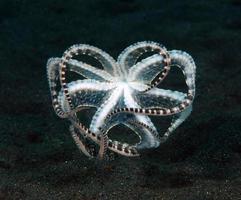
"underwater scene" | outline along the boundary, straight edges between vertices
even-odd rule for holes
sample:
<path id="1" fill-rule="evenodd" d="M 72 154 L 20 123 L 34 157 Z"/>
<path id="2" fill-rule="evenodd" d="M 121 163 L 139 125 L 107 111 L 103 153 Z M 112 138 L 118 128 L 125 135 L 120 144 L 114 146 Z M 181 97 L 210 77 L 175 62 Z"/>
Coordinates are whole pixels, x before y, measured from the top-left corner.
<path id="1" fill-rule="evenodd" d="M 209 1 L 179 0 L 67 0 L 0 0 L 0 170 L 0 200 L 134 200 L 241 200 L 241 4 L 241 0 L 215 0 Z"/>

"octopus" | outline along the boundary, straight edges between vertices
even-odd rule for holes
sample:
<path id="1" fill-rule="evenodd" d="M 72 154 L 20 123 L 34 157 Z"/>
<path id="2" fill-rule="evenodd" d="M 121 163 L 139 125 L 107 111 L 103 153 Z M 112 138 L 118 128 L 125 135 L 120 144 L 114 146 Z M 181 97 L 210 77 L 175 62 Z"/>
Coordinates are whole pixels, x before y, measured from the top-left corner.
<path id="1" fill-rule="evenodd" d="M 47 63 L 47 74 L 54 111 L 61 118 L 67 118 L 70 122 L 70 132 L 76 144 L 82 153 L 91 158 L 103 159 L 110 152 L 114 152 L 121 155 L 131 157 L 139 156 L 141 151 L 144 149 L 156 148 L 166 141 L 169 135 L 179 126 L 185 121 L 192 111 L 192 105 L 195 95 L 195 81 L 196 67 L 193 59 L 188 53 L 178 50 L 173 50 L 169 51 L 162 45 L 158 43 L 149 41 L 142 41 L 134 44 L 123 50 L 116 60 L 107 53 L 96 47 L 85 44 L 80 44 L 74 45 L 67 49 L 60 58 L 50 58 Z M 158 87 L 166 77 L 173 66 L 178 67 L 182 72 L 184 76 L 187 88 L 186 92 L 174 91 Z M 133 144 L 124 143 L 116 140 L 112 140 L 107 136 L 111 129 L 120 124 L 126 126 L 138 136 L 139 140 L 137 143 Z M 162 135 L 158 133 L 157 129 L 150 116 L 170 116 L 172 120 L 169 127 Z M 95 108 L 96 110 L 88 126 L 83 125 L 80 121 L 77 113 L 90 108 Z M 81 61 L 80 56 L 83 55 L 94 59 L 100 63 L 101 67 L 97 67 L 85 61 Z M 68 80 L 67 75 L 70 72 L 81 76 L 83 78 L 76 80 Z M 143 59 L 143 55 L 148 55 L 144 58 Z"/>

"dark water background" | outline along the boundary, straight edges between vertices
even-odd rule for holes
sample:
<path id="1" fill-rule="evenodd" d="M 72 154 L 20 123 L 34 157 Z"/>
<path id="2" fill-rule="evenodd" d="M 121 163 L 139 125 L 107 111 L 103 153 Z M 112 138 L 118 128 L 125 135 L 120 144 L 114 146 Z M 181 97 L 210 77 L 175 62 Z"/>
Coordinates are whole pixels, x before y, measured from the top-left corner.
<path id="1" fill-rule="evenodd" d="M 0 0 L 0 199 L 122 199 L 207 200 L 236 200 L 241 199 L 241 69 L 241 0 L 213 0 L 209 1 L 139 0 L 43 0 L 39 1 L 29 0 Z M 187 51 L 193 56 L 197 66 L 197 93 L 192 114 L 188 119 L 163 146 L 136 159 L 117 157 L 100 170 L 94 161 L 89 160 L 78 151 L 68 131 L 68 122 L 57 118 L 52 109 L 46 76 L 46 62 L 49 57 L 60 56 L 68 46 L 78 43 L 87 43 L 101 48 L 115 57 L 126 47 L 136 41 L 150 40 L 162 43 L 169 49 L 178 49 Z"/>

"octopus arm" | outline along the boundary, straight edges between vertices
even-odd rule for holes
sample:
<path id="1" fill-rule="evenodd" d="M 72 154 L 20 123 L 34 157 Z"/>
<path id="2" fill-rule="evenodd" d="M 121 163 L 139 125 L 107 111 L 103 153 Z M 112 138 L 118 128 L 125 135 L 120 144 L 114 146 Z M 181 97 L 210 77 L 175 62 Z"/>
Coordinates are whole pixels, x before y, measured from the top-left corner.
<path id="1" fill-rule="evenodd" d="M 67 58 L 71 56 L 69 55 L 83 55 L 92 57 L 96 59 L 101 64 L 105 71 L 114 76 L 116 76 L 120 75 L 120 72 L 118 67 L 117 66 L 116 62 L 113 57 L 112 58 L 109 54 L 98 48 L 90 45 L 84 44 L 79 44 L 71 46 L 69 49 L 67 49 L 63 55 L 62 59 L 67 60 L 68 60 Z"/>
<path id="2" fill-rule="evenodd" d="M 108 123 L 106 120 L 106 118 L 117 105 L 122 94 L 123 93 L 122 88 L 115 88 L 109 96 L 105 98 L 105 100 L 98 108 L 95 114 L 92 119 L 90 126 L 90 130 L 93 132 L 97 134 L 100 134 L 100 128 L 106 127 L 106 123 Z M 106 131 L 108 129 L 107 127 Z"/>
<path id="3" fill-rule="evenodd" d="M 145 115 L 165 116 L 169 115 L 173 115 L 181 112 L 189 107 L 192 103 L 194 99 L 195 95 L 195 77 L 196 67 L 194 62 L 192 58 L 189 54 L 186 53 L 181 51 L 174 50 L 168 52 L 170 56 L 171 64 L 173 66 L 178 66 L 182 71 L 185 77 L 185 79 L 188 89 L 188 91 L 185 98 L 177 104 L 170 107 L 161 107 L 157 106 L 157 107 L 154 106 L 151 108 L 142 107 L 141 109 L 135 109 L 134 107 L 130 107 L 123 110 L 115 110 L 111 113 L 109 117 L 120 112 L 137 113 L 141 113 Z"/>
<path id="4" fill-rule="evenodd" d="M 196 67 L 195 63 L 192 57 L 187 53 L 182 51 L 177 50 L 173 50 L 168 52 L 170 56 L 171 62 L 171 66 L 175 66 L 179 67 L 182 71 L 185 77 L 185 80 L 188 87 L 188 93 L 194 97 L 195 95 L 195 83 Z"/>
<path id="5" fill-rule="evenodd" d="M 169 106 L 170 107 L 174 105 L 178 104 L 183 101 L 186 97 L 186 94 L 181 92 L 154 88 L 153 89 L 145 93 L 139 93 L 138 97 L 141 102 L 143 107 L 150 108 L 154 105 L 156 107 L 165 107 Z M 186 119 L 190 114 L 192 110 L 192 106 L 189 106 L 189 107 L 174 116 L 171 125 L 168 129 L 164 135 L 163 139 L 165 140 L 169 135 L 171 133 L 186 120 Z"/>
<path id="6" fill-rule="evenodd" d="M 159 54 L 156 54 L 154 55 L 142 60 L 143 61 L 139 62 L 130 68 L 128 76 L 128 80 L 131 81 L 140 82 L 144 84 L 151 85 L 151 84 L 153 80 L 163 69 L 163 68 L 165 65 L 163 61 L 163 56 Z"/>
<path id="7" fill-rule="evenodd" d="M 81 152 L 88 157 L 92 157 L 92 156 L 88 151 L 85 144 L 84 145 L 83 141 L 80 140 L 76 131 L 75 130 L 73 125 L 71 125 L 69 129 L 72 137 L 74 140 L 74 141 Z"/>
<path id="8" fill-rule="evenodd" d="M 88 64 L 80 61 L 74 60 L 76 59 L 72 59 L 68 61 L 67 66 L 68 66 L 70 71 L 74 72 L 83 76 L 88 79 L 94 79 L 100 81 L 113 81 L 114 78 L 107 72 L 103 70 L 99 69 Z"/>
<path id="9" fill-rule="evenodd" d="M 58 101 L 58 94 L 57 85 L 57 81 L 59 81 L 59 59 L 57 58 L 52 58 L 48 60 L 47 65 L 47 76 L 49 84 L 50 92 L 51 94 L 52 104 L 56 114 L 60 117 L 62 118 L 66 118 L 68 115 L 61 107 Z"/>
<path id="10" fill-rule="evenodd" d="M 124 125 L 128 127 L 138 135 L 140 139 L 139 143 L 138 143 L 135 145 L 137 149 L 137 150 L 142 149 L 150 148 L 154 148 L 158 147 L 160 143 L 158 134 L 155 128 L 152 123 L 147 125 L 144 121 L 150 121 L 148 120 L 142 119 L 134 117 L 123 123 Z"/>
<path id="11" fill-rule="evenodd" d="M 170 107 L 184 100 L 186 96 L 186 94 L 182 92 L 169 90 L 162 89 L 156 88 L 154 88 L 146 92 L 138 92 L 136 95 L 136 97 L 140 103 L 141 107 L 145 108 L 158 107 Z"/>
<path id="12" fill-rule="evenodd" d="M 132 45 L 123 50 L 121 54 L 119 56 L 117 60 L 125 76 L 127 76 L 128 72 L 128 71 L 132 66 L 136 64 L 137 61 L 144 53 L 149 52 L 159 51 L 166 50 L 165 47 L 157 43 L 149 41 L 142 41 L 144 42 L 139 42 Z"/>
<path id="13" fill-rule="evenodd" d="M 184 112 L 179 113 L 175 116 L 174 117 L 169 128 L 168 129 L 165 133 L 164 136 L 164 138 L 166 138 L 186 120 L 191 113 L 192 109 L 192 106 L 189 106 L 188 108 L 183 111 Z"/>
<path id="14" fill-rule="evenodd" d="M 150 148 L 159 146 L 158 132 L 157 131 L 154 125 L 149 117 L 144 115 L 136 114 L 134 115 L 134 119 L 127 120 L 124 124 L 133 130 L 140 138 L 140 143 L 136 145 L 138 149 L 146 148 Z M 124 102 L 126 107 L 134 107 L 138 109 L 141 107 L 133 97 L 130 89 L 126 89 L 124 95 Z M 150 129 L 146 128 L 148 127 L 150 127 Z M 152 131 L 149 130 L 151 129 Z"/>
<path id="15" fill-rule="evenodd" d="M 119 124 L 122 124 L 127 127 L 135 133 L 139 138 L 139 142 L 134 145 L 137 149 L 154 148 L 159 146 L 159 137 L 158 133 L 156 129 L 151 121 L 148 116 L 132 115 L 125 116 L 125 114 L 120 114 L 122 115 L 117 115 L 113 118 L 104 124 L 103 125 L 102 130 L 107 131 L 111 130 L 111 128 Z M 128 146 L 130 145 L 129 143 Z"/>
<path id="16" fill-rule="evenodd" d="M 67 86 L 69 90 L 70 97 L 71 97 L 74 108 L 71 112 L 76 112 L 84 107 L 99 107 L 102 103 L 104 101 L 105 97 L 109 95 L 110 91 L 115 87 L 112 83 L 102 82 L 101 82 L 94 80 L 88 79 L 84 79 L 86 80 L 80 80 L 71 82 L 67 84 Z M 58 97 L 58 101 L 61 106 L 62 109 L 66 112 L 68 111 L 69 107 L 64 94 L 63 90 L 62 89 L 59 93 Z"/>
<path id="17" fill-rule="evenodd" d="M 103 70 L 99 69 L 88 64 L 74 59 L 69 59 L 66 64 L 69 70 L 83 76 L 84 77 L 88 79 L 94 79 L 100 81 L 113 81 L 113 77 L 107 72 Z M 48 60 L 49 64 L 50 65 L 59 65 L 61 58 L 52 58 Z"/>

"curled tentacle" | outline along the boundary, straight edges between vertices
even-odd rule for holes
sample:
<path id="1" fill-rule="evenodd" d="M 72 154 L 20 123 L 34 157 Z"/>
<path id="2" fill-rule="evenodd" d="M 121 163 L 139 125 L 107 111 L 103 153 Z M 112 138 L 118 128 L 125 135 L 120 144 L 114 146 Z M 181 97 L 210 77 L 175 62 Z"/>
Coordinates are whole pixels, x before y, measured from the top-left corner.
<path id="1" fill-rule="evenodd" d="M 104 126 L 106 122 L 105 121 L 107 115 L 110 114 L 113 109 L 118 103 L 119 99 L 120 99 L 123 92 L 122 88 L 116 88 L 112 93 L 98 108 L 97 111 L 93 117 L 90 126 L 90 130 L 96 133 L 97 134 L 99 134 L 99 129 L 103 127 Z"/>
<path id="2" fill-rule="evenodd" d="M 174 50 L 176 51 L 171 51 L 169 52 L 171 60 L 171 65 L 175 65 L 179 67 L 182 71 L 185 77 L 186 82 L 188 89 L 187 95 L 185 97 L 179 104 L 174 106 L 170 108 L 163 107 L 149 108 L 129 108 L 131 107 L 124 108 L 120 108 L 113 111 L 108 117 L 109 117 L 117 113 L 124 112 L 133 113 L 137 113 L 147 115 L 164 116 L 176 114 L 181 112 L 191 105 L 195 95 L 195 75 L 196 67 L 194 62 L 191 56 L 188 54 L 184 52 Z"/>
<path id="3" fill-rule="evenodd" d="M 71 82 L 67 84 L 70 97 L 74 100 L 72 100 L 72 104 L 73 106 L 71 111 L 70 111 L 64 94 L 63 90 L 60 91 L 58 97 L 58 101 L 61 107 L 64 111 L 74 113 L 76 112 L 83 107 L 99 107 L 105 99 L 105 97 L 109 95 L 111 90 L 116 87 L 115 86 L 115 85 L 111 83 L 105 82 L 101 82 L 89 79 L 83 79 L 85 80 L 80 80 Z"/>
<path id="4" fill-rule="evenodd" d="M 86 146 L 82 140 L 80 138 L 80 133 L 79 135 L 77 131 L 76 131 L 74 126 L 72 124 L 70 127 L 70 132 L 77 146 L 82 153 L 88 157 L 92 157 L 91 158 L 93 157 L 90 153 L 86 147 Z"/>
<path id="5" fill-rule="evenodd" d="M 72 102 L 68 86 L 67 86 L 65 74 L 66 74 L 67 66 L 66 66 L 73 56 L 80 54 L 84 54 L 92 56 L 98 60 L 100 61 L 106 71 L 115 76 L 118 74 L 116 63 L 112 57 L 106 53 L 99 49 L 95 47 L 87 45 L 74 45 L 64 52 L 64 53 L 59 64 L 60 67 L 59 71 L 60 75 L 60 82 L 64 92 L 65 97 L 68 103 L 68 107 L 72 110 L 73 110 L 74 106 Z M 101 138 L 101 142 L 99 154 L 99 157 L 102 158 L 105 151 L 104 152 L 103 147 L 104 145 L 104 149 L 107 145 L 104 143 L 107 143 L 106 135 L 102 135 Z M 81 124 L 78 125 L 80 125 L 80 129 L 83 129 L 83 132 L 87 134 L 89 130 L 86 128 Z"/>
<path id="6" fill-rule="evenodd" d="M 188 87 L 188 94 L 189 94 L 194 97 L 195 95 L 195 85 L 196 71 L 196 67 L 195 63 L 193 59 L 188 53 L 178 50 L 171 50 L 173 51 L 169 51 L 169 53 L 171 60 L 171 66 L 175 66 L 179 67 L 182 71 L 185 77 L 186 84 Z"/>
<path id="7" fill-rule="evenodd" d="M 132 66 L 136 64 L 137 60 L 139 59 L 141 55 L 147 52 L 155 52 L 162 55 L 164 58 L 163 62 L 165 62 L 167 66 L 169 62 L 168 57 L 166 50 L 166 48 L 160 44 L 153 42 L 147 41 L 143 41 L 145 42 L 139 42 L 132 45 L 125 49 L 119 56 L 117 60 L 117 61 L 119 64 L 124 75 L 125 76 L 127 77 L 129 70 Z M 165 73 L 168 73 L 168 69 L 167 67 L 167 72 Z"/>
<path id="8" fill-rule="evenodd" d="M 57 88 L 57 84 L 56 84 L 59 79 L 59 59 L 53 58 L 52 58 L 48 60 L 47 65 L 47 73 L 50 90 L 52 102 L 52 104 L 56 114 L 60 117 L 62 118 L 66 118 L 68 115 L 68 113 L 64 112 L 64 111 L 61 107 L 61 106 L 58 101 L 58 95 Z"/>
<path id="9" fill-rule="evenodd" d="M 106 71 L 112 75 L 117 76 L 118 76 L 119 73 L 117 65 L 115 61 L 110 55 L 99 49 L 95 47 L 88 45 L 82 44 L 78 44 L 80 45 L 74 45 L 65 51 L 63 55 L 59 64 L 60 66 L 60 82 L 65 94 L 65 95 L 71 110 L 73 107 L 71 97 L 70 97 L 66 81 L 66 77 L 67 65 L 72 58 L 73 57 L 77 55 L 82 54 L 92 56 L 98 60 L 102 65 Z"/>
<path id="10" fill-rule="evenodd" d="M 113 81 L 114 77 L 107 72 L 101 69 L 97 69 L 97 68 L 92 66 L 88 64 L 74 59 L 70 59 L 67 64 L 67 66 L 68 70 L 74 72 L 83 76 L 88 79 L 92 79 L 100 81 L 104 81 L 108 82 Z M 60 57 L 59 59 L 59 63 L 61 61 Z"/>
<path id="11" fill-rule="evenodd" d="M 79 45 L 74 45 L 65 51 L 61 59 L 60 64 L 60 81 L 62 86 L 64 90 L 65 95 L 70 106 L 70 108 L 72 108 L 72 104 L 71 99 L 69 95 L 65 74 L 66 74 L 67 66 L 66 66 L 70 61 L 73 56 L 81 54 L 92 56 L 98 60 L 103 66 L 106 71 L 113 75 L 117 76 L 119 72 L 117 71 L 118 69 L 118 67 L 116 67 L 116 63 L 112 57 L 108 54 L 101 50 L 95 47 L 89 45 L 81 44 Z"/>
<path id="12" fill-rule="evenodd" d="M 130 157 L 134 157 L 139 156 L 139 154 L 134 146 L 130 145 L 127 145 L 117 141 L 113 141 L 110 139 L 108 139 L 107 132 L 104 134 L 98 134 L 98 135 L 92 132 L 87 128 L 75 119 L 73 118 L 72 117 L 71 121 L 74 126 L 79 130 L 81 130 L 81 134 L 84 134 L 84 136 L 89 138 L 94 142 L 99 145 L 102 145 L 102 147 L 100 147 L 100 152 L 99 150 L 98 156 L 100 159 L 104 157 L 104 153 L 106 152 L 106 147 L 110 150 L 119 154 Z M 102 137 L 106 137 L 104 138 L 102 140 Z M 104 142 L 105 144 L 102 143 Z"/>
<path id="13" fill-rule="evenodd" d="M 191 105 L 192 102 L 194 97 L 189 93 L 185 99 L 180 103 L 178 105 L 171 108 L 160 107 L 150 108 L 119 108 L 115 110 L 106 117 L 108 118 L 112 117 L 111 116 L 121 112 L 134 113 L 146 115 L 161 116 L 166 116 L 176 114 L 181 112 Z"/>
<path id="14" fill-rule="evenodd" d="M 114 127 L 119 124 L 122 124 L 127 127 L 135 133 L 139 138 L 139 142 L 134 145 L 137 149 L 151 148 L 155 148 L 159 146 L 160 143 L 158 133 L 154 125 L 151 121 L 148 116 L 143 116 L 127 115 L 124 117 L 122 113 L 121 116 L 116 115 L 115 117 L 118 117 L 118 121 L 115 119 L 111 118 L 111 120 L 107 121 L 105 121 L 105 125 L 100 128 L 104 131 L 108 132 Z M 127 142 L 124 143 L 128 146 L 133 146 Z"/>
<path id="15" fill-rule="evenodd" d="M 177 115 L 176 117 L 175 115 L 170 126 L 168 129 L 164 134 L 164 138 L 166 138 L 179 126 L 185 121 L 190 114 L 192 110 L 192 106 L 190 106 L 182 112 L 178 114 Z"/>
<path id="16" fill-rule="evenodd" d="M 67 108 L 68 112 L 64 111 L 63 106 L 61 106 L 59 100 L 58 102 L 58 97 L 56 87 L 56 82 L 58 78 L 59 68 L 58 63 L 59 65 L 59 60 L 57 59 L 50 59 L 47 64 L 47 70 L 50 89 L 52 96 L 52 100 L 54 109 L 58 116 L 63 117 L 70 117 L 69 113 L 69 109 Z M 86 149 L 84 144 L 83 143 L 77 136 L 76 132 L 75 132 L 73 127 L 71 127 L 70 130 L 73 138 L 77 145 L 84 154 L 88 156 L 91 156 Z M 89 135 L 90 132 L 86 127 L 79 123 L 78 126 L 81 128 L 78 130 L 82 131 L 82 133 L 85 137 L 85 135 Z M 106 148 L 107 139 L 103 137 L 102 141 L 100 149 L 101 149 L 100 154 L 100 158 L 103 158 L 103 147 L 101 146 L 105 146 Z M 74 93 L 76 89 L 76 88 L 70 90 L 70 93 Z M 76 119 L 72 118 L 72 121 L 76 121 Z M 80 88 L 79 88 L 76 90 L 80 90 Z M 106 137 L 106 135 L 102 136 L 105 137 Z M 86 85 L 85 83 L 85 87 L 86 89 Z"/>
<path id="17" fill-rule="evenodd" d="M 150 148 L 159 146 L 159 142 L 156 136 L 157 133 L 156 129 L 150 118 L 148 116 L 138 115 L 134 115 L 131 119 L 134 117 L 134 121 L 137 121 L 141 123 L 142 124 L 147 124 L 151 127 L 153 131 L 149 131 L 148 129 L 141 129 L 138 131 L 134 130 L 136 129 L 131 127 L 133 127 L 133 123 L 131 124 L 128 123 L 129 120 L 128 119 L 123 123 L 135 131 L 138 135 L 142 134 L 141 138 L 142 137 L 145 137 L 147 142 L 148 142 Z M 124 93 L 124 101 L 125 107 L 129 107 L 132 106 L 138 109 L 141 108 L 140 106 L 133 97 L 133 91 L 127 88 L 125 88 Z M 140 144 L 139 146 L 146 146 L 141 144 Z M 138 129 L 140 127 L 134 126 Z M 154 131 L 156 132 L 154 135 L 153 132 Z M 137 133 L 139 132 L 140 134 Z"/>
<path id="18" fill-rule="evenodd" d="M 151 124 L 150 126 L 138 120 L 133 119 L 135 120 L 130 119 L 127 122 L 123 123 L 137 133 L 136 134 L 140 137 L 140 142 L 134 146 L 138 149 L 155 148 L 159 146 L 160 142 L 159 140 L 159 136 L 155 128 Z"/>
<path id="19" fill-rule="evenodd" d="M 172 107 L 173 105 L 177 105 L 185 99 L 186 95 L 187 94 L 182 93 L 182 92 L 167 90 L 157 88 L 153 88 L 153 89 L 145 93 L 138 93 L 136 97 L 139 102 L 141 102 L 141 107 L 151 108 L 156 106 L 163 107 Z M 177 114 L 173 116 L 173 118 L 172 122 L 170 126 L 164 135 L 164 136 L 168 137 L 170 133 L 174 131 L 190 114 L 193 106 L 189 106 L 189 107 L 180 113 Z"/>
<path id="20" fill-rule="evenodd" d="M 142 83 L 148 85 L 148 88 L 144 90 L 147 91 L 159 84 L 165 78 L 168 73 L 170 69 L 170 61 L 169 57 L 167 60 L 168 54 L 164 54 L 163 52 L 163 55 L 157 54 L 154 55 L 142 60 L 142 61 L 137 63 L 137 64 L 130 68 L 128 77 L 128 81 L 134 81 L 140 83 Z"/>
<path id="21" fill-rule="evenodd" d="M 98 157 L 99 159 L 103 159 L 106 152 L 106 150 L 108 146 L 108 138 L 107 134 L 102 134 L 97 136 L 96 134 L 92 132 L 86 127 L 81 123 L 79 121 L 75 115 L 73 115 L 70 119 L 70 120 L 75 128 L 76 127 L 79 130 L 82 135 L 82 136 L 87 137 L 89 138 L 100 146 L 99 148 Z M 75 136 L 75 140 L 79 141 L 80 140 L 76 137 Z"/>

